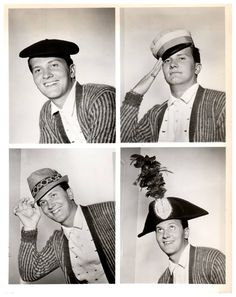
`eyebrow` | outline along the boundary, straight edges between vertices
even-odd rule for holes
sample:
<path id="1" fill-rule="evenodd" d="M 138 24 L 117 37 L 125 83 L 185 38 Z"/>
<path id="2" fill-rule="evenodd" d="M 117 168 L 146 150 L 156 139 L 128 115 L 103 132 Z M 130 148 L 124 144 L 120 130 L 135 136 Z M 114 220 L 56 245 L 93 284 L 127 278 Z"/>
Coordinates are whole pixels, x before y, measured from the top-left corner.
<path id="1" fill-rule="evenodd" d="M 53 63 L 53 62 L 57 61 L 58 62 L 62 62 L 57 58 L 53 58 L 53 59 L 48 61 L 47 64 Z M 36 68 L 40 68 L 42 66 L 38 65 L 36 65 L 32 67 L 32 70 Z"/>

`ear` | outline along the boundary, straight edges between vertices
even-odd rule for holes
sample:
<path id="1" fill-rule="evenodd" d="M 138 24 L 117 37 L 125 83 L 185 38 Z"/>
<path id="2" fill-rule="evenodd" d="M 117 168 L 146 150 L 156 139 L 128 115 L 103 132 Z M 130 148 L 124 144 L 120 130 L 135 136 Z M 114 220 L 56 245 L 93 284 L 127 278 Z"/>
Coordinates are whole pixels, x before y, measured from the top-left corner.
<path id="1" fill-rule="evenodd" d="M 73 80 L 75 78 L 76 74 L 76 68 L 75 64 L 71 64 L 69 69 L 70 73 L 70 76 Z"/>
<path id="2" fill-rule="evenodd" d="M 200 73 L 202 66 L 200 63 L 196 63 L 195 66 L 195 74 L 198 75 Z"/>
<path id="3" fill-rule="evenodd" d="M 68 188 L 66 191 L 70 200 L 74 200 L 74 196 L 73 192 L 71 188 Z"/>
<path id="4" fill-rule="evenodd" d="M 185 228 L 184 231 L 184 239 L 186 239 L 186 241 L 189 237 L 189 228 Z"/>

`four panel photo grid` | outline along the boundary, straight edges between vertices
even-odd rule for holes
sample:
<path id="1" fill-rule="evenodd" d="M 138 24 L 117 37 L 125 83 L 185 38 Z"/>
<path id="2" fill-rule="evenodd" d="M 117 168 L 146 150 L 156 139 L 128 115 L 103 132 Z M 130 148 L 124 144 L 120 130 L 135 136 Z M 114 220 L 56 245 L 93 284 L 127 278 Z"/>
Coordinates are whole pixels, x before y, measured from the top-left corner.
<path id="1" fill-rule="evenodd" d="M 159 5 L 145 6 L 112 5 L 108 6 L 58 5 L 9 5 L 5 7 L 9 81 L 8 89 L 9 99 L 9 195 L 7 265 L 5 292 L 22 295 L 33 294 L 37 285 L 37 294 L 57 290 L 57 294 L 88 292 L 105 295 L 132 292 L 141 296 L 158 292 L 178 295 L 232 293 L 232 192 L 231 161 L 232 139 L 231 115 L 232 95 L 231 75 L 232 51 L 231 4 L 196 6 Z M 73 284 L 90 284 L 90 286 L 69 286 Z"/>

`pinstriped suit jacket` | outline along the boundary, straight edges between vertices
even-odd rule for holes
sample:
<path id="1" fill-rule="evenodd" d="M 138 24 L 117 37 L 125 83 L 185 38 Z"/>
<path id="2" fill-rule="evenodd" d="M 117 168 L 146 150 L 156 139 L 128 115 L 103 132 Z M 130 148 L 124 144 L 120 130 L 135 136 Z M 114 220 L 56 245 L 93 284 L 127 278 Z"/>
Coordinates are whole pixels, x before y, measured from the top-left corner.
<path id="1" fill-rule="evenodd" d="M 223 253 L 216 249 L 204 247 L 195 247 L 191 245 L 190 248 L 189 271 L 189 284 L 225 284 L 225 257 Z M 170 283 L 171 275 L 168 267 L 159 279 L 158 283 Z"/>
<path id="2" fill-rule="evenodd" d="M 209 89 L 205 89 L 199 86 L 193 106 L 190 121 L 189 138 L 190 142 L 225 142 L 225 93 L 218 91 Z M 138 123 L 138 111 L 143 98 L 143 96 L 129 92 L 127 94 L 121 109 L 121 142 L 158 142 L 160 128 L 163 120 L 164 114 L 167 108 L 167 101 L 160 105 L 156 105 L 146 113 L 142 119 Z"/>
<path id="3" fill-rule="evenodd" d="M 78 121 L 87 143 L 115 143 L 115 118 L 116 114 L 115 107 L 115 89 L 109 85 L 90 84 L 80 85 L 77 81 L 76 86 L 76 108 Z M 62 121 L 58 113 L 55 115 L 51 115 L 51 101 L 47 100 L 43 106 L 40 113 L 39 123 L 40 131 L 40 143 L 70 143 L 63 126 Z"/>
<path id="4" fill-rule="evenodd" d="M 86 283 L 86 281 L 80 282 L 74 275 L 71 265 L 69 253 L 68 242 L 62 230 L 56 230 L 49 239 L 42 251 L 38 252 L 36 247 L 37 235 L 37 230 L 25 231 L 22 228 L 22 236 L 18 259 L 19 265 L 19 270 L 21 277 L 24 281 L 31 282 L 43 277 L 59 267 L 62 269 L 67 283 Z M 98 253 L 100 260 L 109 283 L 115 283 L 115 203 L 111 201 L 81 207 L 88 225 Z"/>

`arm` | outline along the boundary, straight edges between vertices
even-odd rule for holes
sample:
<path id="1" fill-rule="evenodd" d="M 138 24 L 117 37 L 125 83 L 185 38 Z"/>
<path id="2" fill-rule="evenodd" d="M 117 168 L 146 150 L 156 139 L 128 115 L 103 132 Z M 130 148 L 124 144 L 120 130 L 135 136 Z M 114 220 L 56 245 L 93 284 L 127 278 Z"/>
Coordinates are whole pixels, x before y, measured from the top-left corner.
<path id="1" fill-rule="evenodd" d="M 225 276 L 225 255 L 219 251 L 215 249 L 214 254 L 214 258 L 212 259 L 211 276 L 211 283 L 214 284 L 225 284 L 226 281 Z"/>
<path id="2" fill-rule="evenodd" d="M 216 103 L 216 112 L 218 116 L 217 119 L 216 127 L 218 136 L 218 141 L 223 142 L 227 141 L 226 140 L 226 136 L 225 119 L 226 121 L 225 115 L 226 111 L 225 104 L 226 101 L 225 94 L 224 92 L 220 92 L 220 97 L 218 101 Z"/>
<path id="3" fill-rule="evenodd" d="M 22 227 L 21 236 L 21 241 L 18 258 L 19 271 L 21 276 L 22 280 L 30 282 L 37 280 L 43 277 L 59 267 L 59 264 L 56 257 L 53 247 L 53 236 L 50 238 L 41 252 L 37 251 L 36 243 L 37 239 L 37 230 L 25 231 Z"/>
<path id="4" fill-rule="evenodd" d="M 150 121 L 149 112 L 146 113 L 139 123 L 138 120 L 138 114 L 139 110 L 143 97 L 142 95 L 132 92 L 128 92 L 122 105 L 121 110 L 121 142 L 152 142 L 152 127 Z"/>
<path id="5" fill-rule="evenodd" d="M 38 205 L 31 199 L 27 198 L 22 198 L 18 203 L 14 209 L 14 214 L 18 216 L 23 226 L 21 234 L 21 241 L 18 258 L 19 270 L 21 277 L 24 281 L 34 281 L 44 276 L 59 266 L 53 249 L 52 242 L 52 238 L 48 241 L 44 249 L 40 252 L 38 252 L 36 247 L 37 235 L 37 227 L 41 216 Z"/>
<path id="6" fill-rule="evenodd" d="M 99 93 L 96 98 L 93 102 L 89 111 L 91 135 L 89 142 L 94 143 L 114 143 L 115 141 L 116 120 L 115 97 L 115 93 L 114 88 L 106 89 Z"/>
<path id="7" fill-rule="evenodd" d="M 147 74 L 139 81 L 131 91 L 127 93 L 124 101 L 121 108 L 121 142 L 148 142 L 152 141 L 151 138 L 151 127 L 148 112 L 138 124 L 138 114 L 140 106 L 144 96 L 151 86 L 161 69 L 162 61 L 160 58 L 155 64 L 151 71 Z"/>

